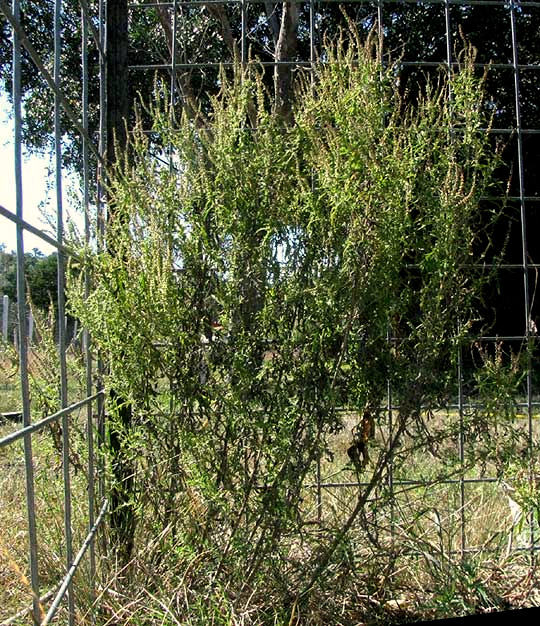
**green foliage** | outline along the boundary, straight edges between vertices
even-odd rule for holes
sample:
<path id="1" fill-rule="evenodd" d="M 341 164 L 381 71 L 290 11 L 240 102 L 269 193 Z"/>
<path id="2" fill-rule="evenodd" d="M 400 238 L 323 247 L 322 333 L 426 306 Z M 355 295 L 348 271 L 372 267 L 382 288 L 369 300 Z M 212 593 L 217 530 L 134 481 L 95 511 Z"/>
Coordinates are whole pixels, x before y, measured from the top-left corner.
<path id="1" fill-rule="evenodd" d="M 57 294 L 57 255 L 53 253 L 46 256 L 38 249 L 34 249 L 31 253 L 25 253 L 24 257 L 26 285 L 33 303 L 38 308 L 43 312 L 47 311 L 51 302 L 56 302 Z M 0 295 L 8 295 L 12 303 L 16 301 L 16 252 L 8 252 L 4 249 L 0 249 Z"/>
<path id="2" fill-rule="evenodd" d="M 396 66 L 382 67 L 376 50 L 352 37 L 329 46 L 311 81 L 299 85 L 292 123 L 286 124 L 273 110 L 261 77 L 255 68 L 238 68 L 230 81 L 223 75 L 221 93 L 211 99 L 211 112 L 202 125 L 185 116 L 175 124 L 166 105 L 153 109 L 154 131 L 174 153 L 174 167 L 166 168 L 148 154 L 146 134 L 135 132 L 129 156 L 112 177 L 109 189 L 115 210 L 108 223 L 107 250 L 84 253 L 93 288 L 86 298 L 82 275 L 72 277 L 68 294 L 71 310 L 90 330 L 110 368 L 107 385 L 133 407 L 134 423 L 123 431 L 123 451 L 136 467 L 133 500 L 156 534 L 170 527 L 209 565 L 208 584 L 220 581 L 242 588 L 271 576 L 289 599 L 314 585 L 332 563 L 340 570 L 351 566 L 340 550 L 372 490 L 382 483 L 387 463 L 406 430 L 419 419 L 421 407 L 433 408 L 448 393 L 460 343 L 470 332 L 480 291 L 486 278 L 474 268 L 472 251 L 478 235 L 478 201 L 487 191 L 498 160 L 489 143 L 482 114 L 482 83 L 473 74 L 471 51 L 462 56 L 460 69 L 449 77 L 446 70 L 423 88 L 416 102 L 406 104 L 399 95 Z M 356 471 L 367 471 L 367 487 L 359 489 L 349 515 L 317 537 L 304 560 L 297 557 L 306 529 L 305 485 L 313 475 L 315 463 L 328 451 L 331 436 L 343 427 L 337 409 L 345 406 L 358 417 Z M 399 408 L 387 445 L 368 466 L 366 453 L 373 427 L 378 426 L 389 379 Z"/>

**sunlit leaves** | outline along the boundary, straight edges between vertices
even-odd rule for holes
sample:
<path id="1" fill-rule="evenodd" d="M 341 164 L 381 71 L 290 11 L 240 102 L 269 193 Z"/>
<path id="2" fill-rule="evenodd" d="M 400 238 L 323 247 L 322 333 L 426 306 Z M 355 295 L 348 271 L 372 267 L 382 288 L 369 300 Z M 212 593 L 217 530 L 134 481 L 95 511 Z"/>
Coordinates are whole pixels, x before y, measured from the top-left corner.
<path id="1" fill-rule="evenodd" d="M 270 550 L 279 536 L 290 531 L 301 503 L 299 488 L 327 447 L 329 434 L 339 429 L 338 407 L 377 419 L 391 379 L 402 426 L 414 419 L 422 405 L 433 406 L 442 392 L 448 391 L 448 373 L 454 370 L 458 344 L 467 330 L 483 280 L 472 264 L 478 201 L 488 186 L 498 158 L 491 152 L 480 115 L 482 87 L 467 62 L 450 78 L 446 71 L 418 91 L 417 102 L 405 104 L 397 90 L 397 67 L 382 67 L 376 51 L 351 37 L 329 46 L 312 79 L 299 85 L 293 119 L 286 124 L 275 112 L 258 68 L 239 68 L 230 82 L 223 74 L 221 93 L 211 99 L 211 113 L 195 122 L 186 115 L 172 128 L 170 110 L 160 103 L 153 112 L 155 129 L 175 156 L 169 169 L 147 154 L 145 134 L 135 135 L 131 161 L 120 168 L 110 186 L 120 218 L 110 220 L 106 252 L 87 257 L 94 290 L 87 301 L 74 283 L 70 300 L 77 315 L 95 332 L 95 341 L 110 362 L 111 384 L 133 402 L 142 432 L 149 439 L 140 464 L 181 459 L 183 470 L 181 490 L 195 486 L 206 504 L 205 530 L 225 555 L 245 548 L 247 561 L 257 559 L 248 549 L 255 537 L 258 552 Z"/>

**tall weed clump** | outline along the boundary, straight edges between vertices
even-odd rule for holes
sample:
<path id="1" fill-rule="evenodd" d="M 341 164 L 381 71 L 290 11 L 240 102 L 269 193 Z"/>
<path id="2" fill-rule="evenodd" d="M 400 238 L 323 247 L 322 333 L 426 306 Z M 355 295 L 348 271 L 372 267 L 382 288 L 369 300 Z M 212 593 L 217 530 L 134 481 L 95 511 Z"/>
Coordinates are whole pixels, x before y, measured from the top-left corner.
<path id="1" fill-rule="evenodd" d="M 275 112 L 257 67 L 237 67 L 232 79 L 222 75 L 220 92 L 205 115 L 176 118 L 158 84 L 152 132 L 173 155 L 168 166 L 151 154 L 146 133 L 137 129 L 125 160 L 112 175 L 109 190 L 115 208 L 107 225 L 106 250 L 85 254 L 92 285 L 90 296 L 84 299 L 84 284 L 73 278 L 68 296 L 72 312 L 88 327 L 109 368 L 107 385 L 132 406 L 134 421 L 123 433 L 123 454 L 135 472 L 128 499 L 138 526 L 136 542 L 151 587 L 158 571 L 180 571 L 175 615 L 194 620 L 203 598 L 212 598 L 227 619 L 248 599 L 259 607 L 258 620 L 292 619 L 317 604 L 317 592 L 327 584 L 353 594 L 346 573 L 358 567 L 353 540 L 369 498 L 385 483 L 390 459 L 404 458 L 403 439 L 422 415 L 450 393 L 459 345 L 470 333 L 484 278 L 474 264 L 473 250 L 479 238 L 479 199 L 488 192 L 498 159 L 489 142 L 482 107 L 482 83 L 474 74 L 471 54 L 464 54 L 456 71 L 441 70 L 410 103 L 400 95 L 397 66 L 383 66 L 375 49 L 352 38 L 330 46 L 309 80 L 299 81 L 293 116 L 286 124 Z M 306 485 L 314 480 L 316 462 L 332 453 L 331 438 L 344 429 L 339 409 L 345 407 L 355 418 L 348 449 L 351 473 L 363 479 L 346 511 L 321 520 Z M 388 381 L 392 381 L 396 411 L 391 429 L 381 427 Z"/>

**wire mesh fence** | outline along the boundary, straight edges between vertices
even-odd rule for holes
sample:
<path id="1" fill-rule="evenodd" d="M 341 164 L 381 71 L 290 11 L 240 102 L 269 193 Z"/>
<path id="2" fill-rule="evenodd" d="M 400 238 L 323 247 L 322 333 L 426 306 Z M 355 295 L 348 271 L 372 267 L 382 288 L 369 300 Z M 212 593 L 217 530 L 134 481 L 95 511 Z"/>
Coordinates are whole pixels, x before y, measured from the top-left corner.
<path id="1" fill-rule="evenodd" d="M 540 257 L 536 240 L 540 191 L 535 169 L 539 150 L 540 116 L 537 105 L 540 70 L 540 3 L 487 0 L 374 1 L 368 2 L 317 0 L 281 3 L 258 0 L 143 2 L 5 2 L 0 4 L 12 51 L 11 89 L 16 199 L 14 207 L 0 207 L 3 222 L 15 224 L 17 231 L 17 318 L 26 320 L 28 298 L 25 282 L 25 233 L 34 233 L 58 252 L 58 299 L 55 306 L 57 320 L 67 319 L 63 285 L 67 262 L 78 260 L 66 237 L 64 168 L 72 167 L 80 174 L 85 242 L 91 247 L 103 246 L 106 238 L 105 171 L 112 158 L 114 141 L 123 146 L 122 133 L 142 124 L 157 158 L 172 168 L 173 156 L 150 128 L 145 108 L 132 107 L 130 102 L 138 97 L 145 103 L 163 96 L 155 77 L 167 83 L 170 109 L 189 111 L 195 101 L 204 111 L 221 86 L 220 71 L 230 72 L 237 64 L 257 64 L 285 117 L 291 107 L 293 78 L 324 60 L 324 42 L 338 34 L 339 27 L 353 22 L 363 36 L 375 32 L 383 64 L 396 63 L 402 85 L 411 85 L 440 69 L 457 67 L 466 41 L 476 48 L 475 68 L 486 73 L 487 104 L 492 114 L 490 136 L 504 148 L 501 174 L 508 179 L 506 197 L 484 197 L 481 209 L 485 216 L 505 206 L 487 253 L 477 263 L 497 269 L 497 283 L 485 297 L 484 317 L 491 332 L 461 346 L 452 397 L 442 399 L 439 411 L 418 416 L 416 432 L 406 433 L 413 455 L 405 466 L 389 454 L 384 486 L 370 494 L 361 525 L 376 545 L 414 535 L 418 543 L 439 541 L 450 556 L 497 548 L 500 537 L 508 538 L 508 550 L 533 555 L 538 548 L 538 474 L 533 462 L 526 469 L 516 461 L 514 475 L 505 481 L 497 464 L 468 464 L 469 451 L 497 433 L 471 431 L 470 420 L 482 398 L 475 380 L 475 360 L 487 354 L 513 368 L 510 353 L 526 355 L 518 363 L 520 383 L 513 398 L 521 430 L 520 453 L 532 454 L 538 443 L 539 396 L 536 352 L 538 313 L 535 298 Z M 3 465 L 15 462 L 10 449 L 24 456 L 25 488 L 16 495 L 27 508 L 28 568 L 9 555 L 12 547 L 0 545 L 17 572 L 28 571 L 33 616 L 45 625 L 62 609 L 69 624 L 92 618 L 98 575 L 97 537 L 106 515 L 107 498 L 96 444 L 103 432 L 103 394 L 89 334 L 85 331 L 76 354 L 63 323 L 54 330 L 56 399 L 41 407 L 32 393 L 37 367 L 26 324 L 18 324 L 17 355 L 22 428 L 7 426 L 0 441 Z M 359 416 L 342 407 L 342 431 L 332 443 L 332 459 L 319 459 L 310 484 L 306 520 L 323 526 L 330 516 L 348 516 L 355 506 L 351 490 L 369 486 L 350 466 L 347 454 Z M 31 132 L 52 139 L 56 233 L 48 234 L 27 221 L 23 190 L 33 182 L 23 178 L 22 149 Z M 63 561 L 54 580 L 40 581 L 40 556 L 43 546 L 41 490 L 46 479 L 40 466 L 47 445 L 48 430 L 60 456 L 63 522 L 57 549 Z M 393 399 L 396 381 L 388 380 L 384 422 L 376 438 L 382 448 L 392 440 L 400 407 Z M 70 362 L 76 358 L 85 362 L 84 376 L 74 385 Z M 36 129 L 35 98 L 44 98 L 45 112 L 37 110 L 44 127 Z M 524 505 L 515 492 L 524 488 L 531 496 Z M 388 329 L 387 342 L 406 341 Z M 417 433 L 423 429 L 434 434 L 423 440 Z M 505 514 L 506 498 L 512 508 Z M 14 614 L 27 609 L 11 607 Z M 417 435 L 423 445 L 414 447 Z"/>
<path id="2" fill-rule="evenodd" d="M 65 265 L 74 255 L 64 241 L 68 227 L 65 216 L 64 150 L 65 116 L 82 143 L 81 170 L 86 241 L 90 238 L 90 211 L 97 204 L 88 154 L 100 154 L 88 129 L 88 91 L 90 81 L 97 81 L 88 72 L 89 50 L 98 50 L 102 42 L 94 27 L 97 17 L 83 1 L 71 18 L 80 22 L 78 47 L 81 71 L 76 79 L 82 86 L 81 100 L 68 103 L 63 86 L 65 74 L 61 59 L 65 34 L 62 3 L 45 3 L 51 19 L 45 48 L 54 52 L 44 57 L 35 47 L 36 33 L 32 27 L 24 26 L 25 12 L 32 12 L 32 3 L 12 3 L 2 2 L 3 31 L 11 31 L 11 91 L 13 135 L 13 164 L 15 176 L 15 206 L 1 208 L 4 223 L 10 220 L 16 227 L 16 300 L 19 320 L 26 320 L 30 301 L 26 281 L 25 235 L 31 232 L 56 253 L 58 296 L 53 306 L 55 314 L 50 326 L 43 322 L 42 331 L 49 334 L 49 353 L 30 344 L 27 323 L 17 323 L 16 352 L 4 344 L 3 367 L 8 370 L 11 362 L 18 372 L 19 388 L 6 396 L 5 401 L 13 403 L 22 420 L 22 427 L 4 424 L 1 442 L 3 470 L 7 492 L 2 523 L 8 525 L 8 532 L 3 533 L 2 557 L 8 567 L 7 584 L 15 588 L 22 586 L 24 592 L 17 597 L 29 599 L 20 605 L 5 603 L 5 609 L 15 615 L 3 614 L 5 624 L 32 617 L 36 623 L 50 623 L 67 597 L 65 623 L 74 624 L 78 615 L 92 605 L 96 590 L 91 582 L 84 592 L 84 601 L 76 607 L 73 579 L 83 561 L 89 582 L 96 580 L 96 534 L 105 516 L 106 501 L 99 485 L 95 438 L 101 420 L 102 392 L 96 390 L 89 335 L 84 332 L 77 356 L 68 349 L 64 288 Z M 29 208 L 24 205 L 24 190 L 35 182 L 23 176 L 23 128 L 25 121 L 22 73 L 29 70 L 46 87 L 52 97 L 52 106 L 44 112 L 44 122 L 50 124 L 54 168 L 54 233 L 47 233 L 26 220 Z M 84 361 L 85 375 L 74 388 L 67 363 L 75 357 Z M 44 562 L 52 556 L 44 547 L 54 541 L 58 565 L 55 576 L 44 575 Z M 52 387 L 50 403 L 39 406 L 36 387 Z M 14 539 L 18 536 L 28 552 L 28 566 L 20 562 L 21 548 Z M 26 503 L 26 533 L 15 518 Z M 55 446 L 50 450 L 48 431 L 54 434 Z M 16 454 L 24 456 L 24 465 L 20 468 Z M 78 485 L 74 491 L 74 471 L 83 475 L 76 478 Z M 12 461 L 20 471 L 9 472 Z M 21 489 L 22 471 L 25 487 Z M 84 447 L 76 449 L 84 439 Z"/>

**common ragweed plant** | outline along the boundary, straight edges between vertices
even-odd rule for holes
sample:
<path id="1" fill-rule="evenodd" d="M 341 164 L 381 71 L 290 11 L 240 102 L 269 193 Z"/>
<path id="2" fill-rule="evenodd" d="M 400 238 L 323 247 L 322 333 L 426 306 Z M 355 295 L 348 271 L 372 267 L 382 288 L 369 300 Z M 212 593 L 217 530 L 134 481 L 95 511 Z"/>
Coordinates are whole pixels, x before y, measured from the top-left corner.
<path id="1" fill-rule="evenodd" d="M 499 158 L 484 128 L 490 126 L 482 111 L 482 78 L 474 75 L 472 51 L 466 50 L 456 70 L 443 69 L 417 89 L 414 102 L 403 97 L 397 64 L 382 64 L 375 45 L 360 43 L 354 34 L 326 47 L 324 59 L 305 80 L 299 80 L 292 116 L 285 121 L 276 113 L 257 65 L 238 66 L 231 79 L 222 74 L 220 93 L 211 99 L 210 113 L 176 118 L 163 87 L 157 84 L 152 133 L 174 155 L 166 166 L 148 151 L 147 133 L 136 128 L 126 158 L 112 175 L 109 192 L 115 209 L 108 222 L 105 249 L 85 255 L 93 289 L 85 299 L 82 279 L 71 281 L 68 300 L 73 313 L 88 327 L 109 368 L 107 385 L 133 407 L 134 422 L 123 433 L 123 454 L 130 457 L 134 470 L 130 496 L 134 515 L 157 535 L 171 526 L 185 549 L 208 563 L 207 579 L 241 587 L 287 574 L 289 594 L 312 588 L 339 556 L 367 500 L 384 481 L 388 464 L 407 432 L 452 391 L 459 344 L 469 339 L 485 276 L 478 268 L 479 202 L 491 189 Z M 315 462 L 330 451 L 330 438 L 343 428 L 339 408 L 357 416 L 350 443 L 351 470 L 364 479 L 348 509 L 307 540 L 305 523 L 311 514 L 304 487 L 313 477 Z M 371 451 L 374 434 L 378 432 L 389 380 L 397 409 L 392 431 L 385 433 L 385 445 Z M 317 547 L 299 550 L 305 540 Z"/>

